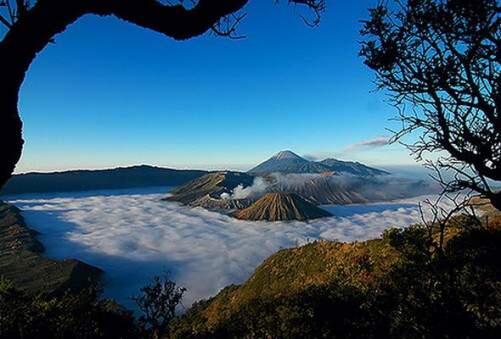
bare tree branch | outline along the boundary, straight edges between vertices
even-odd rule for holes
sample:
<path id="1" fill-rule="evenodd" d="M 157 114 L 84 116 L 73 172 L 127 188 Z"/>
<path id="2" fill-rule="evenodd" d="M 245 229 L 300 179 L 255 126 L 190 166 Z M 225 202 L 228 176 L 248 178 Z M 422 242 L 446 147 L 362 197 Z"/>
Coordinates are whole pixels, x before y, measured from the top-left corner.
<path id="1" fill-rule="evenodd" d="M 105 16 L 113 16 L 145 28 L 150 29 L 177 40 L 183 40 L 195 37 L 209 31 L 231 38 L 242 38 L 237 32 L 237 28 L 246 15 L 240 12 L 249 0 L 200 0 L 196 1 L 140 0 L 16 0 L 16 12 L 9 0 L 0 0 L 0 10 L 4 9 L 4 15 L 0 17 L 0 21 L 9 28 L 0 44 L 0 64 L 5 65 L 2 73 L 3 89 L 0 93 L 0 156 L 0 188 L 10 178 L 21 155 L 24 142 L 22 135 L 22 123 L 18 111 L 19 90 L 28 69 L 38 53 L 50 43 L 54 41 L 55 36 L 64 31 L 66 27 L 85 15 L 90 14 Z M 289 0 L 289 4 L 297 4 L 313 11 L 317 17 L 323 9 L 325 0 Z"/>
<path id="2" fill-rule="evenodd" d="M 0 22 L 6 26 L 6 27 L 10 29 L 12 25 L 2 16 L 0 14 Z"/>
<path id="3" fill-rule="evenodd" d="M 499 52 L 501 41 L 501 9 L 495 0 L 422 0 L 404 1 L 394 0 L 391 7 L 386 3 L 370 10 L 370 20 L 365 21 L 362 33 L 365 37 L 360 54 L 364 57 L 367 65 L 375 71 L 378 88 L 388 90 L 390 100 L 398 110 L 402 126 L 400 130 L 395 131 L 392 141 L 404 144 L 419 162 L 424 160 L 435 153 L 441 154 L 435 161 L 438 169 L 456 173 L 443 182 L 449 193 L 453 190 L 472 189 L 487 196 L 497 208 L 501 210 L 501 192 L 495 189 L 501 182 L 501 58 Z M 412 137 L 412 142 L 405 142 L 404 137 Z"/>

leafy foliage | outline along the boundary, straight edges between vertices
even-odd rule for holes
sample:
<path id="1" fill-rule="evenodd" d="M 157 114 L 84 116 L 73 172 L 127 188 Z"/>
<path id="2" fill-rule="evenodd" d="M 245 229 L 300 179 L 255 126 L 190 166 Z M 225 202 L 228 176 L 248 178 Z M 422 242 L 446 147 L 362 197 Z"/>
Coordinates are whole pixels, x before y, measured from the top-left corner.
<path id="1" fill-rule="evenodd" d="M 186 290 L 185 288 L 177 287 L 175 283 L 169 279 L 167 274 L 162 277 L 155 276 L 152 283 L 140 289 L 142 293 L 140 296 L 133 298 L 136 302 L 143 315 L 139 318 L 139 322 L 145 333 L 149 333 L 152 338 L 157 338 L 162 335 L 168 334 L 170 322 L 176 317 L 176 307 L 180 304 L 183 295 Z"/>
<path id="2" fill-rule="evenodd" d="M 66 338 L 70 339 L 87 338 L 158 338 L 168 335 L 169 325 L 171 321 L 175 316 L 176 307 L 180 302 L 185 289 L 178 287 L 166 277 L 154 277 L 153 283 L 142 288 L 142 295 L 135 299 L 143 313 L 137 320 L 133 314 L 112 301 L 100 297 L 101 291 L 95 287 L 90 287 L 77 292 L 72 289 L 61 295 L 38 294 L 34 295 L 18 289 L 8 280 L 0 277 L 0 339 L 7 339 L 26 338 L 33 339 Z"/>
<path id="3" fill-rule="evenodd" d="M 67 292 L 61 296 L 53 297 L 41 294 L 34 296 L 26 294 L 16 288 L 9 282 L 3 279 L 0 282 L 0 338 L 4 339 L 27 338 L 39 339 L 54 338 L 137 338 L 137 328 L 131 313 L 124 310 L 111 301 L 98 298 L 99 290 L 95 288 L 90 288 L 77 292 Z"/>
<path id="4" fill-rule="evenodd" d="M 418 160 L 424 160 L 437 171 L 437 178 L 449 192 L 464 189 L 471 189 L 488 197 L 497 209 L 501 209 L 501 193 L 496 190 L 496 182 L 501 181 L 501 99 L 501 60 L 499 52 L 501 37 L 501 8 L 497 0 L 397 0 L 385 2 L 370 10 L 370 19 L 365 22 L 362 32 L 365 38 L 360 52 L 366 63 L 377 75 L 376 81 L 379 87 L 389 91 L 391 102 L 399 109 L 402 128 L 396 132 L 394 140 L 402 141 L 405 136 L 417 132 L 417 136 L 408 147 Z M 430 153 L 439 154 L 438 160 L 426 159 Z M 452 173 L 452 180 L 444 177 L 443 172 Z"/>

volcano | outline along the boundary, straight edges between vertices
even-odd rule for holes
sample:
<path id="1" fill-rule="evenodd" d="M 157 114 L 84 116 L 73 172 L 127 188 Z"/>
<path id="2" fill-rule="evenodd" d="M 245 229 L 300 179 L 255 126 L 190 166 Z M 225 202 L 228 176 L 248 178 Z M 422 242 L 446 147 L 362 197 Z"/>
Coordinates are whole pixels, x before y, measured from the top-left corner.
<path id="1" fill-rule="evenodd" d="M 323 210 L 302 198 L 298 194 L 290 193 L 277 192 L 275 193 L 268 193 L 249 207 L 245 209 L 236 212 L 232 215 L 237 219 L 259 221 L 257 220 L 276 221 L 298 220 L 303 221 L 318 218 L 332 216 L 329 212 Z"/>
<path id="2" fill-rule="evenodd" d="M 203 198 L 211 197 L 215 199 L 219 199 L 223 193 L 231 194 L 233 190 L 239 185 L 246 187 L 252 185 L 254 177 L 241 172 L 225 171 L 220 172 L 215 172 L 207 174 L 193 180 L 173 191 L 171 196 L 163 199 L 167 201 L 176 201 L 188 205 L 194 204 L 198 206 L 204 206 L 199 202 L 203 201 Z"/>
<path id="3" fill-rule="evenodd" d="M 301 174 L 313 174 L 334 173 L 338 175 L 352 175 L 368 177 L 373 176 L 388 175 L 388 172 L 374 168 L 368 166 L 357 162 L 347 161 L 343 161 L 336 159 L 327 159 L 320 161 L 311 161 L 304 158 L 291 151 L 288 150 L 279 152 L 247 172 L 254 175 L 265 175 L 273 173 L 281 173 L 288 174 L 292 173 Z"/>
<path id="4" fill-rule="evenodd" d="M 251 174 L 267 174 L 276 172 L 283 173 L 321 173 L 330 171 L 329 167 L 319 163 L 306 160 L 298 155 L 291 151 L 281 151 L 247 172 Z"/>

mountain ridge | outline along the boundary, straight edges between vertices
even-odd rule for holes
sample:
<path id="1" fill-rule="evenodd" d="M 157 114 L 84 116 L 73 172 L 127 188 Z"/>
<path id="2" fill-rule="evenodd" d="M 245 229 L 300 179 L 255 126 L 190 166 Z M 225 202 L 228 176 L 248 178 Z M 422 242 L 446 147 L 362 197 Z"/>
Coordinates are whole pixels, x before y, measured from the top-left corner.
<path id="1" fill-rule="evenodd" d="M 321 164 L 309 161 L 290 151 L 282 151 L 275 154 L 271 157 L 248 171 L 247 173 L 256 175 L 257 174 L 262 175 L 276 172 L 285 173 L 320 173 L 329 171 L 329 168 Z"/>
<path id="2" fill-rule="evenodd" d="M 374 168 L 358 162 L 346 161 L 330 158 L 319 161 L 311 161 L 304 158 L 289 150 L 281 151 L 247 171 L 247 173 L 257 175 L 264 175 L 274 173 L 302 173 L 319 174 L 329 172 L 334 172 L 337 174 L 346 174 L 362 176 L 367 176 L 386 175 L 390 173 Z"/>
<path id="3" fill-rule="evenodd" d="M 201 301 L 189 310 L 177 325 L 178 333 L 194 332 L 210 335 L 227 326 L 233 317 L 240 312 L 245 312 L 253 302 L 273 301 L 303 293 L 310 288 L 324 288 L 337 280 L 341 280 L 348 284 L 360 286 L 368 289 L 373 287 L 389 270 L 398 260 L 398 252 L 392 248 L 386 239 L 378 238 L 361 242 L 345 243 L 334 241 L 320 240 L 298 247 L 281 249 L 263 261 L 246 281 L 239 285 L 230 285 L 224 288 L 216 295 L 206 300 Z M 371 263 L 363 265 L 359 263 Z"/>
<path id="4" fill-rule="evenodd" d="M 209 173 L 194 179 L 172 191 L 172 195 L 162 200 L 180 202 L 187 205 L 193 206 L 193 204 L 203 207 L 205 206 L 199 204 L 201 199 L 207 196 L 222 200 L 220 196 L 224 193 L 229 194 L 238 186 L 241 185 L 245 187 L 252 185 L 254 177 L 245 173 L 232 171 L 222 171 Z"/>
<path id="5" fill-rule="evenodd" d="M 345 173 L 355 175 L 365 176 L 378 175 L 389 175 L 389 172 L 372 167 L 366 165 L 359 162 L 349 161 L 345 161 L 333 158 L 328 158 L 318 162 L 330 168 L 337 173 Z"/>
<path id="6" fill-rule="evenodd" d="M 49 258 L 44 255 L 45 249 L 42 243 L 37 239 L 38 233 L 27 226 L 20 210 L 12 205 L 0 201 L 0 276 L 10 280 L 23 290 L 35 294 L 42 292 L 47 293 L 61 293 L 68 289 L 78 290 L 89 286 L 99 281 L 103 272 L 98 268 L 76 259 L 70 259 L 58 260 Z"/>
<path id="7" fill-rule="evenodd" d="M 0 191 L 0 195 L 8 195 L 32 193 L 43 193 L 64 192 L 85 191 L 107 189 L 116 189 L 146 187 L 163 186 L 175 186 L 180 185 L 210 172 L 199 170 L 181 170 L 145 165 L 137 165 L 139 166 L 119 167 L 110 169 L 96 170 L 76 170 L 52 172 L 48 173 L 38 172 L 32 172 L 14 175 Z"/>

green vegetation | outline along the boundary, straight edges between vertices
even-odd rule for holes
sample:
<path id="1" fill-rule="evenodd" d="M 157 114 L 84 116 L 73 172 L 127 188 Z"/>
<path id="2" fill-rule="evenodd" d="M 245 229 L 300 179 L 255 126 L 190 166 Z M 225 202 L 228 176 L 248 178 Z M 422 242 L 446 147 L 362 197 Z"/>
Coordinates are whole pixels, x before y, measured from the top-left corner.
<path id="1" fill-rule="evenodd" d="M 388 230 L 380 238 L 362 242 L 344 243 L 328 241 L 318 241 L 301 247 L 281 250 L 266 260 L 243 285 L 229 285 L 215 297 L 197 303 L 183 315 L 175 316 L 185 290 L 176 286 L 167 276 L 155 278 L 152 283 L 141 290 L 141 295 L 135 298 L 141 312 L 138 318 L 112 301 L 100 298 L 100 290 L 91 284 L 85 287 L 68 285 L 70 280 L 58 280 L 62 273 L 56 270 L 23 267 L 27 270 L 1 271 L 15 278 L 0 279 L 0 339 L 10 338 L 361 338 L 497 338 L 501 332 L 501 270 L 498 260 L 501 255 L 501 213 L 489 206 L 483 206 L 484 216 L 481 220 L 462 215 L 451 218 L 445 228 L 445 234 L 441 237 L 439 224 L 428 227 L 420 225 Z M 41 246 L 21 221 L 17 209 L 3 204 L 3 231 L 2 261 L 18 264 L 13 258 L 22 258 L 19 253 L 29 253 L 45 267 L 59 267 L 59 263 L 40 256 Z M 56 285 L 44 285 L 41 281 L 50 279 L 53 274 Z M 35 275 L 44 273 L 46 277 L 39 281 Z"/>
<path id="2" fill-rule="evenodd" d="M 100 298 L 101 291 L 93 285 L 77 292 L 68 289 L 65 293 L 55 296 L 45 293 L 29 294 L 17 288 L 9 281 L 5 279 L 0 279 L 0 339 L 28 338 L 33 339 L 64 338 L 73 339 L 86 338 L 119 338 L 124 339 L 157 338 L 169 334 L 170 324 L 176 313 L 176 309 L 180 302 L 185 289 L 177 287 L 167 276 L 154 278 L 152 283 L 141 289 L 141 295 L 135 298 L 142 315 L 136 319 L 130 311 L 124 309 L 111 300 Z"/>
<path id="3" fill-rule="evenodd" d="M 470 338 L 498 338 L 501 328 L 501 268 L 498 262 L 501 252 L 501 227 L 490 227 L 461 216 L 450 221 L 443 250 L 437 250 L 438 230 L 434 230 L 432 240 L 426 227 L 417 225 L 404 229 L 390 229 L 379 239 L 357 243 L 317 242 L 298 248 L 280 251 L 265 261 L 248 281 L 240 286 L 230 286 L 211 299 L 197 304 L 173 324 L 172 338 L 431 338 L 439 337 Z"/>
<path id="4" fill-rule="evenodd" d="M 137 338 L 138 331 L 131 313 L 122 309 L 113 302 L 99 298 L 99 291 L 95 288 L 91 287 L 75 292 L 67 292 L 61 295 L 52 297 L 46 294 L 30 295 L 18 289 L 9 281 L 2 279 L 0 283 L 0 338 L 4 339 L 25 338 L 35 339 L 56 338 Z"/>
<path id="5" fill-rule="evenodd" d="M 101 273 L 99 269 L 77 260 L 63 260 L 59 261 L 50 259 L 43 256 L 44 247 L 36 238 L 36 232 L 27 227 L 18 209 L 8 204 L 0 202 L 0 276 L 11 281 L 17 286 L 30 293 L 44 292 L 57 294 L 68 289 L 78 290 L 89 286 L 97 281 Z"/>
<path id="6" fill-rule="evenodd" d="M 186 290 L 185 288 L 177 287 L 175 283 L 169 279 L 168 274 L 163 277 L 157 276 L 153 278 L 153 283 L 142 288 L 140 296 L 134 298 L 142 314 L 139 320 L 139 325 L 143 333 L 150 337 L 156 338 L 169 333 L 169 326 L 171 322 L 176 316 L 176 309 L 182 299 L 183 295 Z"/>

